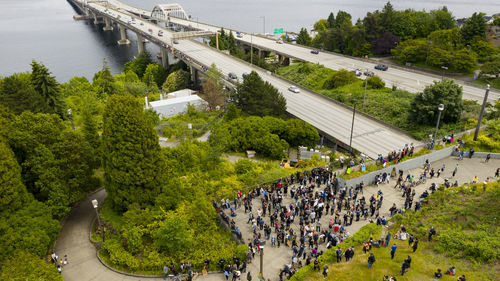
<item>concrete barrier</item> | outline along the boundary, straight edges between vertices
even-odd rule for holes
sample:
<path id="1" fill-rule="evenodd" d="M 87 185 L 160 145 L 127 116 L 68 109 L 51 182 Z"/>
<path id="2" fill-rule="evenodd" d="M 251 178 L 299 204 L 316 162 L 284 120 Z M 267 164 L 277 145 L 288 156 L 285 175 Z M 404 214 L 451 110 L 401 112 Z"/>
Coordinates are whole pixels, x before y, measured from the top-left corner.
<path id="1" fill-rule="evenodd" d="M 340 181 L 347 186 L 352 186 L 354 187 L 358 184 L 362 182 L 366 185 L 374 183 L 375 176 L 378 174 L 383 174 L 384 172 L 390 174 L 395 167 L 397 171 L 401 170 L 405 171 L 417 168 L 423 166 L 426 160 L 429 160 L 429 162 L 434 162 L 445 158 L 450 156 L 454 150 L 455 146 L 450 146 L 434 152 L 417 157 L 413 159 L 398 163 L 398 164 L 388 166 L 382 169 L 368 173 L 356 178 Z"/>
<path id="2" fill-rule="evenodd" d="M 500 159 L 500 153 L 481 152 L 474 152 L 472 158 L 482 158 L 486 159 L 486 157 L 489 153 L 491 157 L 493 159 Z M 459 152 L 457 151 L 453 151 L 452 155 L 455 156 L 459 156 Z M 465 156 L 464 158 L 466 158 Z"/>

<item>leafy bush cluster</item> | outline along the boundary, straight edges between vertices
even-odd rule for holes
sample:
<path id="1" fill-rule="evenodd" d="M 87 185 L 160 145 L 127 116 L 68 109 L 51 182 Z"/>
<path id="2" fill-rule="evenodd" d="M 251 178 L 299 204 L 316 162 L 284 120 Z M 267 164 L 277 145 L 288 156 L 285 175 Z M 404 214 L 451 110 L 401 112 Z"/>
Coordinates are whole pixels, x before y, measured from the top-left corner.
<path id="1" fill-rule="evenodd" d="M 288 150 L 289 146 L 296 147 L 300 145 L 311 147 L 314 146 L 319 139 L 319 135 L 316 129 L 302 120 L 296 119 L 292 119 L 284 120 L 268 116 L 262 117 L 251 116 L 249 117 L 241 117 L 219 124 L 213 131 L 209 139 L 212 145 L 220 147 L 222 151 L 227 151 L 244 152 L 247 150 L 254 150 L 263 156 L 278 160 L 284 156 L 283 150 Z"/>

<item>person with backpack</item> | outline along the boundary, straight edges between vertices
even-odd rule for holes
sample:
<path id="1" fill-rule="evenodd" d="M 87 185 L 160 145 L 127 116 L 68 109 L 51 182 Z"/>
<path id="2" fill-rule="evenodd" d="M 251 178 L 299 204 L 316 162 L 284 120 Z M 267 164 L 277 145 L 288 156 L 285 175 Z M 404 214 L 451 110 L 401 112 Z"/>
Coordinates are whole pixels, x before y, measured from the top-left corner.
<path id="1" fill-rule="evenodd" d="M 368 258 L 368 268 L 371 268 L 374 262 L 375 262 L 375 258 L 373 253 L 370 253 L 369 257 Z"/>

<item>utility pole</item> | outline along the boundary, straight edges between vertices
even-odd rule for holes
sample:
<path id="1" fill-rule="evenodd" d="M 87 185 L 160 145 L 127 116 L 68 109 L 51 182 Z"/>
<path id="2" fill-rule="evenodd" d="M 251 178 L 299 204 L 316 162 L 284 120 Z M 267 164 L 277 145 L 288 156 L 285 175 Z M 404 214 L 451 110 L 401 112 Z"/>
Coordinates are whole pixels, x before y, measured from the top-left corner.
<path id="1" fill-rule="evenodd" d="M 263 258 L 264 250 L 264 246 L 260 246 L 260 277 L 261 275 L 263 279 Z"/>
<path id="2" fill-rule="evenodd" d="M 436 139 L 439 126 L 441 115 L 442 111 L 444 110 L 444 106 L 443 104 L 439 104 L 438 109 L 438 117 L 437 122 L 433 139 L 433 143 L 434 143 L 432 148 L 433 150 L 436 145 Z"/>
<path id="3" fill-rule="evenodd" d="M 473 140 L 476 141 L 478 136 L 482 120 L 485 108 L 487 101 L 488 96 L 490 88 L 490 86 L 488 83 L 484 98 L 477 125 L 474 136 Z"/>

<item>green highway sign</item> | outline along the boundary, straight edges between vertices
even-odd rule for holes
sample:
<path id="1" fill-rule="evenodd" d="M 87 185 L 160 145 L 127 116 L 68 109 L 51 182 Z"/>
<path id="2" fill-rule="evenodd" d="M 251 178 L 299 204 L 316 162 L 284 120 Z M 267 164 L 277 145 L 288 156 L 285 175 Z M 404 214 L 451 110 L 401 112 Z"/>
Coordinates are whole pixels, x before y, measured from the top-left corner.
<path id="1" fill-rule="evenodd" d="M 278 28 L 274 29 L 274 34 L 280 34 L 284 33 L 283 28 Z"/>

